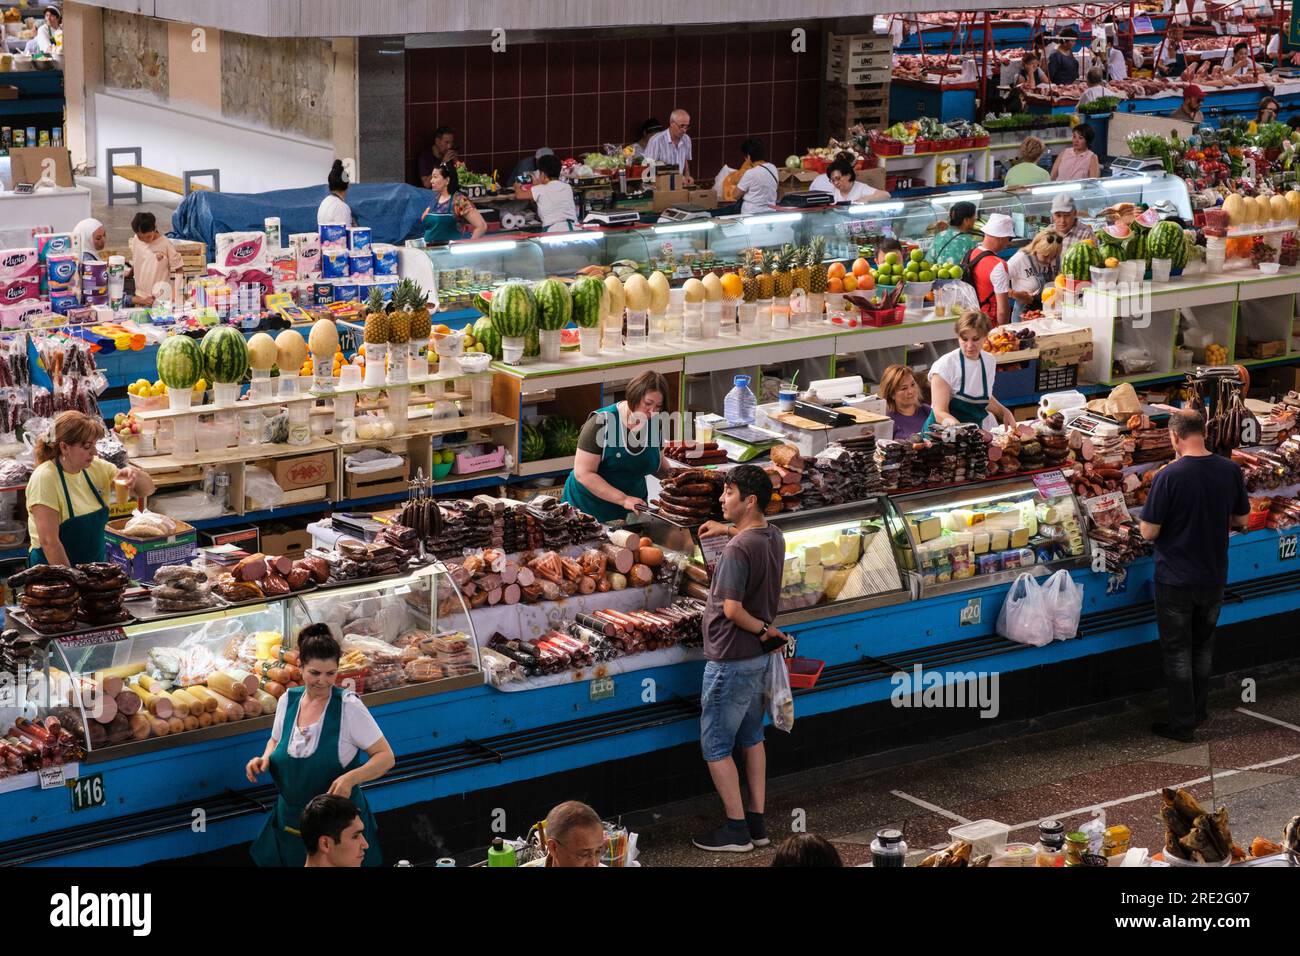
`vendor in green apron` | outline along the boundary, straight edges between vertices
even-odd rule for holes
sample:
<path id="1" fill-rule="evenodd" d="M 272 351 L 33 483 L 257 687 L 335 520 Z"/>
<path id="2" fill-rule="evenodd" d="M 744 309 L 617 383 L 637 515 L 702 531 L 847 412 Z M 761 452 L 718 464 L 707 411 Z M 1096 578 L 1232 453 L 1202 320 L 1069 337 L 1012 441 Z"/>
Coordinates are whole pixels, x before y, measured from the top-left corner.
<path id="1" fill-rule="evenodd" d="M 37 464 L 26 488 L 30 544 L 29 565 L 75 565 L 105 561 L 105 530 L 115 490 L 121 502 L 151 494 L 156 486 L 148 474 L 132 466 L 121 468 L 96 456 L 96 443 L 106 435 L 103 421 L 69 409 L 58 416 L 47 433 L 36 440 L 34 453 Z"/>
<path id="2" fill-rule="evenodd" d="M 394 752 L 358 695 L 335 685 L 342 650 L 326 624 L 311 624 L 298 633 L 298 653 L 305 686 L 291 688 L 279 698 L 272 734 L 263 754 L 247 762 L 246 776 L 253 783 L 262 771 L 269 771 L 280 795 L 262 831 L 251 847 L 251 855 L 258 866 L 303 866 L 307 857 L 299 825 L 302 811 L 313 797 L 325 793 L 349 798 L 356 806 L 370 845 L 365 854 L 365 865 L 381 865 L 376 823 L 360 785 L 383 776 L 395 764 Z M 362 750 L 370 757 L 364 764 L 359 758 Z"/>
<path id="3" fill-rule="evenodd" d="M 478 239 L 487 232 L 487 226 L 481 214 L 466 197 L 458 192 L 459 182 L 457 167 L 451 163 L 442 163 L 434 168 L 429 178 L 434 200 L 420 218 L 426 244 L 438 244 L 466 238 Z M 464 226 L 469 226 L 471 233 L 467 238 Z"/>
<path id="4" fill-rule="evenodd" d="M 1015 425 L 1014 416 L 993 397 L 993 385 L 996 373 L 995 357 L 982 349 L 990 332 L 990 318 L 983 312 L 968 310 L 959 317 L 954 326 L 960 347 L 944 355 L 932 365 L 929 374 L 931 393 L 931 411 L 923 427 L 923 432 L 933 424 L 948 425 L 971 423 L 987 429 L 995 426 L 999 420 L 1011 428 Z"/>
<path id="5" fill-rule="evenodd" d="M 628 383 L 625 400 L 597 409 L 589 416 L 580 433 L 573 470 L 566 480 L 563 499 L 603 522 L 625 519 L 628 513 L 645 507 L 648 491 L 646 478 L 650 475 L 666 476 L 669 469 L 661 457 L 659 446 L 668 431 L 660 422 L 650 420 L 664 409 L 668 393 L 668 381 L 662 373 L 646 371 Z"/>

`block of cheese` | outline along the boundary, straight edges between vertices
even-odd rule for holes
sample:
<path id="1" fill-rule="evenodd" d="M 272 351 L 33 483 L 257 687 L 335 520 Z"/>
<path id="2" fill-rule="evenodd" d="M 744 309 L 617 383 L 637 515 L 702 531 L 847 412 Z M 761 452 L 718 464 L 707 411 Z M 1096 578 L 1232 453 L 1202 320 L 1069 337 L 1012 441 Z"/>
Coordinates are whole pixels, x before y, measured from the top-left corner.
<path id="1" fill-rule="evenodd" d="M 943 512 L 938 514 L 944 531 L 956 531 L 965 527 L 965 523 L 957 511 L 951 512 Z"/>
<path id="2" fill-rule="evenodd" d="M 806 567 L 803 580 L 805 585 L 811 588 L 821 589 L 824 579 L 824 573 L 821 565 L 819 564 L 811 564 Z"/>
<path id="3" fill-rule="evenodd" d="M 821 551 L 819 546 L 815 545 L 804 545 L 799 548 L 798 553 L 803 567 L 808 570 L 814 566 L 821 566 Z"/>
<path id="4" fill-rule="evenodd" d="M 841 563 L 838 544 L 838 541 L 827 541 L 820 545 L 821 559 L 821 564 L 824 569 L 828 569 L 838 567 Z"/>
<path id="5" fill-rule="evenodd" d="M 920 541 L 930 541 L 940 536 L 942 532 L 942 525 L 937 517 L 931 516 L 917 521 L 915 526 L 917 530 L 917 534 Z"/>
<path id="6" fill-rule="evenodd" d="M 826 576 L 824 587 L 823 589 L 828 599 L 832 601 L 837 600 L 846 583 L 851 570 L 846 568 L 829 572 Z"/>
<path id="7" fill-rule="evenodd" d="M 1021 548 L 1027 546 L 1030 536 L 1030 531 L 1027 527 L 1021 526 L 1012 530 L 1010 534 L 1010 546 L 1016 548 Z"/>
<path id="8" fill-rule="evenodd" d="M 974 554 L 984 554 L 988 553 L 990 549 L 991 539 L 990 532 L 973 532 L 973 537 L 972 550 Z"/>
<path id="9" fill-rule="evenodd" d="M 1013 510 L 991 512 L 986 516 L 985 525 L 990 528 L 1009 531 L 1021 524 L 1021 516 L 1018 508 Z"/>
<path id="10" fill-rule="evenodd" d="M 782 581 L 782 586 L 787 587 L 797 585 L 801 582 L 802 578 L 799 567 L 798 555 L 787 555 L 784 560 L 784 565 Z"/>
<path id="11" fill-rule="evenodd" d="M 839 535 L 837 543 L 839 562 L 843 564 L 856 564 L 860 557 L 862 540 L 859 535 L 851 533 Z"/>
<path id="12" fill-rule="evenodd" d="M 990 538 L 991 550 L 995 552 L 1000 552 L 1008 549 L 1010 541 L 1010 531 L 1000 528 L 996 528 L 990 532 Z"/>

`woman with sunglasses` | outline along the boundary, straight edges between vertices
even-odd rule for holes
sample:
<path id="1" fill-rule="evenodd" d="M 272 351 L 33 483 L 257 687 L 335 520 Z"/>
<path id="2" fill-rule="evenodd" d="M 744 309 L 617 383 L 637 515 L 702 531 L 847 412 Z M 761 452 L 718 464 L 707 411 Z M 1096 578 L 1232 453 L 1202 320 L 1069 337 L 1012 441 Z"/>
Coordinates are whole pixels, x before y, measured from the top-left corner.
<path id="1" fill-rule="evenodd" d="M 75 565 L 105 561 L 105 528 L 110 515 L 108 502 L 115 486 L 123 492 L 123 499 L 151 495 L 156 486 L 148 474 L 130 465 L 122 469 L 96 456 L 96 444 L 105 434 L 104 422 L 71 409 L 58 415 L 50 432 L 38 439 L 34 450 L 37 463 L 26 489 L 30 542 L 29 565 Z"/>
<path id="2" fill-rule="evenodd" d="M 444 243 L 465 238 L 479 239 L 487 232 L 487 226 L 481 214 L 459 190 L 458 172 L 454 164 L 444 162 L 433 169 L 430 176 L 430 186 L 434 195 L 433 203 L 422 213 L 421 224 L 424 230 L 424 239 L 427 244 Z M 471 231 L 471 235 L 465 236 L 466 226 Z"/>
<path id="3" fill-rule="evenodd" d="M 1031 242 L 1012 256 L 1007 266 L 1011 281 L 1011 321 L 1019 322 L 1024 311 L 1041 308 L 1042 291 L 1058 272 L 1062 246 L 1060 236 L 1051 228 L 1038 233 Z"/>

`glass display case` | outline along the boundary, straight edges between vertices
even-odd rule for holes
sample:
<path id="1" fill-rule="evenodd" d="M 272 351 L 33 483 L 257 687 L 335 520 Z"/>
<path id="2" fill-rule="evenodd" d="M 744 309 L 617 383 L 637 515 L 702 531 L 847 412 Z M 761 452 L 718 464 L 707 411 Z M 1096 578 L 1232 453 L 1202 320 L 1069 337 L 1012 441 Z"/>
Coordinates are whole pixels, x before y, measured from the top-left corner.
<path id="1" fill-rule="evenodd" d="M 363 695 L 370 706 L 482 684 L 481 668 L 467 607 L 441 563 L 387 579 L 314 589 L 240 605 L 224 606 L 187 613 L 154 615 L 149 599 L 125 604 L 136 620 L 123 626 L 45 639 L 19 624 L 19 640 L 37 647 L 26 672 L 22 702 L 0 699 L 0 718 L 9 729 L 17 720 L 56 717 L 90 755 L 107 752 L 114 757 L 236 734 L 269 724 L 248 721 L 273 716 L 278 698 L 301 681 L 295 637 L 307 623 L 327 623 L 344 649 L 336 682 Z"/>
<path id="2" fill-rule="evenodd" d="M 547 275 L 542 247 L 527 236 L 508 234 L 454 242 L 438 246 L 424 247 L 421 240 L 412 240 L 407 247 L 420 250 L 424 256 L 403 256 L 401 266 L 403 278 L 414 278 L 423 288 L 435 290 L 440 311 L 472 308 L 474 294 L 491 290 L 495 284 L 511 279 L 538 281 Z"/>
<path id="3" fill-rule="evenodd" d="M 916 598 L 1012 582 L 1020 572 L 1036 567 L 1068 567 L 1084 563 L 1089 555 L 1081 507 L 1060 472 L 1049 472 L 1033 476 L 1016 476 L 946 489 L 896 496 L 892 500 L 904 519 L 897 529 L 903 566 Z"/>
<path id="4" fill-rule="evenodd" d="M 590 265 L 608 266 L 621 257 L 643 263 L 648 260 L 648 248 L 645 230 L 630 228 L 614 228 L 605 230 L 586 230 L 544 234 L 531 237 L 528 242 L 541 249 L 543 273 L 547 276 L 572 276 Z"/>

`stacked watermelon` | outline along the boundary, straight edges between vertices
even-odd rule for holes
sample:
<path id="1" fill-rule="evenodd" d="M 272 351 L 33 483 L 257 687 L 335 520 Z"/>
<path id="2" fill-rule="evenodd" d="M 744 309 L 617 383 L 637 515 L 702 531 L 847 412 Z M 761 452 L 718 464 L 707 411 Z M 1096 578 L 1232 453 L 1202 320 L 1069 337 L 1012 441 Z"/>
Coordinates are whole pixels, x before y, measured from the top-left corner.
<path id="1" fill-rule="evenodd" d="M 533 287 L 533 293 L 536 304 L 536 325 L 542 331 L 557 331 L 566 327 L 571 319 L 573 311 L 573 302 L 567 284 L 553 278 L 542 281 Z"/>
<path id="2" fill-rule="evenodd" d="M 199 344 L 193 339 L 185 335 L 172 335 L 160 345 L 157 355 L 157 369 L 159 379 L 171 390 L 190 390 L 204 375 L 204 359 Z"/>
<path id="3" fill-rule="evenodd" d="M 527 284 L 520 281 L 506 283 L 493 290 L 490 305 L 490 316 L 493 326 L 503 338 L 525 338 L 531 330 L 536 328 L 537 305 L 531 290 Z"/>
<path id="4" fill-rule="evenodd" d="M 1180 269 L 1186 265 L 1188 254 L 1183 229 L 1175 222 L 1166 219 L 1153 227 L 1147 239 L 1147 249 L 1151 259 L 1169 259 L 1173 269 Z"/>
<path id="5" fill-rule="evenodd" d="M 501 336 L 497 331 L 489 317 L 483 316 L 474 323 L 472 333 L 476 341 L 481 345 L 484 352 L 490 355 L 496 360 L 500 360 L 502 356 L 502 347 Z"/>
<path id="6" fill-rule="evenodd" d="M 1074 244 L 1066 254 L 1062 262 L 1061 269 L 1063 275 L 1078 282 L 1091 281 L 1091 266 L 1101 266 L 1103 261 L 1100 251 L 1091 240 L 1084 240 Z"/>
<path id="7" fill-rule="evenodd" d="M 596 328 L 600 326 L 602 303 L 606 293 L 604 282 L 594 277 L 588 276 L 580 279 L 573 285 L 570 291 L 572 303 L 572 318 L 575 324 L 582 328 Z"/>
<path id="8" fill-rule="evenodd" d="M 229 384 L 241 382 L 249 369 L 249 358 L 247 345 L 242 334 L 232 326 L 221 325 L 211 329 L 204 335 L 200 347 L 202 355 L 205 376 L 213 383 Z"/>
<path id="9" fill-rule="evenodd" d="M 527 462 L 540 460 L 545 457 L 545 449 L 546 445 L 544 433 L 538 426 L 530 423 L 524 423 L 521 444 L 522 460 Z"/>
<path id="10" fill-rule="evenodd" d="M 559 416 L 551 416 L 542 421 L 541 430 L 544 442 L 545 457 L 561 457 L 572 456 L 576 453 L 580 427 Z"/>

